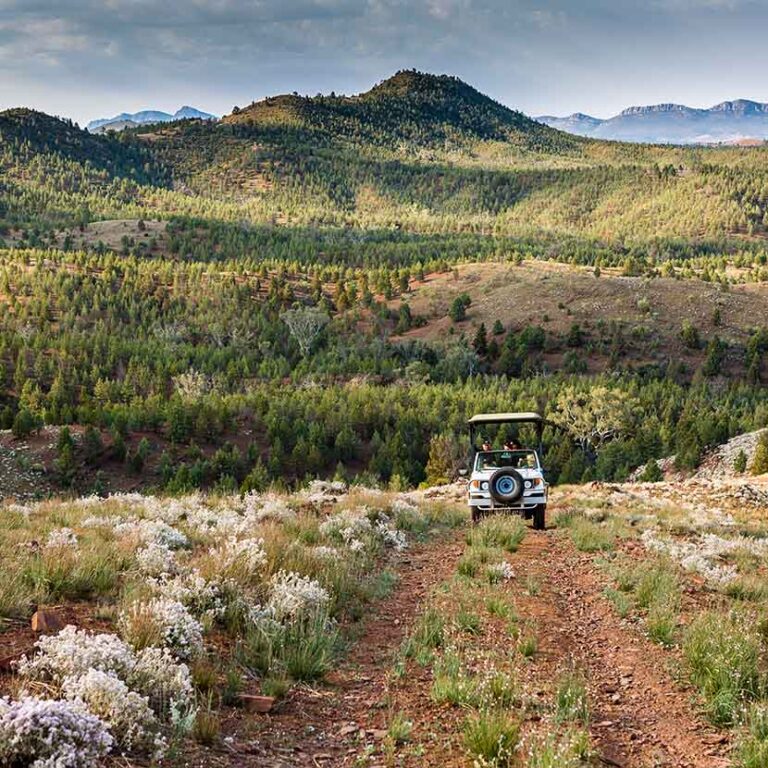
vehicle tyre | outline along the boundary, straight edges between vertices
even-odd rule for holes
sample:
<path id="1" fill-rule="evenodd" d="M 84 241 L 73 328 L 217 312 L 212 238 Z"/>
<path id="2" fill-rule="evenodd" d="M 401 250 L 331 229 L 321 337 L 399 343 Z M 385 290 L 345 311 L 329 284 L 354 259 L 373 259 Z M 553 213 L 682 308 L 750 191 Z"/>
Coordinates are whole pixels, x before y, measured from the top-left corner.
<path id="1" fill-rule="evenodd" d="M 534 511 L 533 516 L 533 525 L 534 529 L 539 530 L 545 530 L 545 521 L 546 505 L 538 505 Z"/>
<path id="2" fill-rule="evenodd" d="M 473 524 L 479 523 L 481 516 L 481 510 L 477 507 L 471 507 L 471 519 Z"/>
<path id="3" fill-rule="evenodd" d="M 504 504 L 514 503 L 523 495 L 524 487 L 524 482 L 522 476 L 513 468 L 500 468 L 491 477 L 489 481 L 490 494 L 497 503 Z"/>

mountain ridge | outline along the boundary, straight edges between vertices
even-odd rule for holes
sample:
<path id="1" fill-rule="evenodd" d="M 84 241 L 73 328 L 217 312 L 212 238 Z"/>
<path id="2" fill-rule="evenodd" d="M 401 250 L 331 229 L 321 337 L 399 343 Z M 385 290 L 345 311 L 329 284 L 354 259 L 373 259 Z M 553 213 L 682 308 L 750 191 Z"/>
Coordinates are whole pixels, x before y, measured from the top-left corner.
<path id="1" fill-rule="evenodd" d="M 291 125 L 298 128 L 335 133 L 340 136 L 355 137 L 379 143 L 385 133 L 389 142 L 442 143 L 460 143 L 467 140 L 506 141 L 535 149 L 557 144 L 575 147 L 576 143 L 566 134 L 555 132 L 527 116 L 496 101 L 454 76 L 429 74 L 415 70 L 400 70 L 391 77 L 379 82 L 367 91 L 351 96 L 332 94 L 328 95 L 302 96 L 295 93 L 267 97 L 242 108 L 234 108 L 232 113 L 222 118 L 223 125 Z"/>
<path id="2" fill-rule="evenodd" d="M 768 140 L 768 104 L 747 99 L 737 99 L 720 102 L 708 108 L 697 108 L 675 103 L 663 103 L 641 106 L 630 106 L 610 118 L 602 119 L 580 112 L 563 117 L 544 115 L 534 118 L 552 128 L 588 138 L 647 143 L 696 144 L 726 143 L 747 139 Z"/>
<path id="3" fill-rule="evenodd" d="M 198 119 L 209 120 L 216 119 L 216 116 L 185 104 L 172 114 L 164 111 L 148 109 L 132 113 L 124 112 L 110 118 L 100 118 L 92 120 L 87 124 L 86 129 L 91 132 L 111 130 L 121 130 L 127 127 L 162 122 L 169 122 L 184 119 Z"/>

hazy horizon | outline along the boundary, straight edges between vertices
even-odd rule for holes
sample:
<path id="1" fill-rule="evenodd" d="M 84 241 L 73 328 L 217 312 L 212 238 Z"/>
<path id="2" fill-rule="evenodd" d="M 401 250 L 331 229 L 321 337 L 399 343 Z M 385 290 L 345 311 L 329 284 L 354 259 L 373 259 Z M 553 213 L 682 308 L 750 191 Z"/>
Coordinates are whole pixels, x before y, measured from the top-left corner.
<path id="1" fill-rule="evenodd" d="M 358 93 L 404 68 L 455 75 L 506 105 L 532 115 L 567 115 L 578 111 L 605 119 L 630 106 L 673 102 L 703 108 L 739 98 L 768 102 L 768 86 L 763 79 L 768 53 L 760 38 L 768 20 L 768 8 L 755 0 L 652 0 L 638 9 L 635 3 L 601 0 L 533 2 L 529 0 L 421 0 L 411 3 L 400 0 L 211 0 L 152 2 L 148 0 L 71 0 L 64 9 L 50 0 L 0 0 L 0 108 L 28 106 L 80 122 L 148 108 L 173 112 L 184 104 L 219 114 L 276 93 Z"/>

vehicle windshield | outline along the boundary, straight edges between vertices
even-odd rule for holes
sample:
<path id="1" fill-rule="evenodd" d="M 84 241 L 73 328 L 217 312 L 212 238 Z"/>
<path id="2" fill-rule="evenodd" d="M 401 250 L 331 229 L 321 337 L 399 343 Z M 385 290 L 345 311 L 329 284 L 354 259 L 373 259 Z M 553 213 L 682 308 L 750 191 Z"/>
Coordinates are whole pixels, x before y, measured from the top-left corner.
<path id="1" fill-rule="evenodd" d="M 518 450 L 506 450 L 482 451 L 477 453 L 475 461 L 475 471 L 481 471 L 506 467 L 510 467 L 518 469 L 527 468 L 538 468 L 538 462 L 535 450 L 525 449 Z"/>

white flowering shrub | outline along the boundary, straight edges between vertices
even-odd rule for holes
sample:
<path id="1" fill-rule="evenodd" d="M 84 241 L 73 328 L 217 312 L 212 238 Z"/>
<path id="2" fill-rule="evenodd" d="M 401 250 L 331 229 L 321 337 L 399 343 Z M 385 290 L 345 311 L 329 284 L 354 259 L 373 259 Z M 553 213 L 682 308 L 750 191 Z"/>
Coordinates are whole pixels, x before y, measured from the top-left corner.
<path id="1" fill-rule="evenodd" d="M 137 550 L 135 554 L 136 563 L 139 570 L 142 574 L 152 577 L 158 577 L 164 575 L 170 575 L 176 573 L 178 566 L 174 551 L 164 544 L 153 541 L 145 546 Z"/>
<path id="2" fill-rule="evenodd" d="M 89 711 L 101 719 L 107 725 L 116 745 L 123 751 L 149 754 L 158 759 L 162 756 L 167 746 L 159 731 L 159 722 L 150 706 L 148 697 L 130 690 L 128 686 L 114 674 L 92 669 L 84 675 L 65 679 L 62 685 L 62 692 L 66 699 L 80 703 Z"/>
<path id="3" fill-rule="evenodd" d="M 293 572 L 281 571 L 274 575 L 271 581 L 269 599 L 266 607 L 275 620 L 284 621 L 318 613 L 325 609 L 330 600 L 330 595 L 318 582 L 306 576 Z"/>
<path id="4" fill-rule="evenodd" d="M 715 586 L 724 586 L 738 577 L 738 570 L 735 565 L 721 562 L 724 555 L 733 553 L 749 545 L 749 540 L 724 539 L 712 534 L 706 534 L 700 537 L 696 541 L 678 540 L 670 538 L 660 538 L 654 530 L 648 529 L 641 536 L 641 541 L 648 550 L 668 556 L 679 563 L 685 570 L 699 574 L 708 582 Z M 762 550 L 762 542 L 755 542 L 758 548 Z"/>
<path id="5" fill-rule="evenodd" d="M 331 561 L 340 559 L 341 553 L 338 548 L 322 545 L 314 546 L 309 550 L 312 555 L 320 560 Z"/>
<path id="6" fill-rule="evenodd" d="M 486 573 L 487 571 L 488 580 L 492 583 L 497 583 L 503 581 L 511 580 L 514 576 L 514 572 L 510 563 L 506 561 L 501 561 L 499 562 L 488 565 Z"/>
<path id="7" fill-rule="evenodd" d="M 346 483 L 339 481 L 312 480 L 306 489 L 302 490 L 299 496 L 303 502 L 318 507 L 336 501 L 337 497 L 346 494 L 348 489 Z"/>
<path id="8" fill-rule="evenodd" d="M 317 479 L 311 481 L 306 489 L 306 493 L 311 495 L 338 496 L 346 493 L 348 489 L 347 483 L 340 481 L 330 481 Z"/>
<path id="9" fill-rule="evenodd" d="M 390 513 L 395 522 L 397 529 L 414 530 L 424 523 L 424 519 L 420 510 L 416 505 L 405 499 L 396 498 L 390 506 Z"/>
<path id="10" fill-rule="evenodd" d="M 128 520 L 119 522 L 114 528 L 115 534 L 120 537 L 134 538 L 144 544 L 156 543 L 173 550 L 188 547 L 188 540 L 185 534 L 162 520 Z"/>
<path id="11" fill-rule="evenodd" d="M 130 687 L 147 697 L 154 711 L 158 713 L 169 713 L 172 708 L 178 711 L 194 711 L 194 691 L 190 672 L 186 664 L 179 663 L 167 648 L 150 647 L 141 650 L 136 655 L 134 664 L 126 681 Z"/>
<path id="12" fill-rule="evenodd" d="M 280 523 L 293 522 L 296 518 L 296 513 L 288 505 L 284 500 L 276 497 L 267 497 L 260 501 L 259 508 L 253 509 L 246 506 L 246 515 L 256 523 L 260 523 L 271 521 Z"/>
<path id="13" fill-rule="evenodd" d="M 134 654 L 131 648 L 117 636 L 112 634 L 92 634 L 69 625 L 55 635 L 42 636 L 36 643 L 38 654 L 31 658 L 23 657 L 18 666 L 19 675 L 35 681 L 48 682 L 59 687 L 66 678 L 82 676 L 92 669 L 114 674 L 124 679 L 130 672 L 135 662 Z"/>
<path id="14" fill-rule="evenodd" d="M 79 525 L 84 528 L 113 528 L 116 524 L 116 518 L 100 515 L 86 517 Z"/>
<path id="15" fill-rule="evenodd" d="M 16 702 L 0 698 L 0 765 L 34 768 L 94 768 L 101 765 L 112 747 L 113 740 L 105 724 L 97 717 L 89 712 L 78 702 L 44 700 L 32 697 L 25 697 Z"/>
<path id="16" fill-rule="evenodd" d="M 407 548 L 407 540 L 404 532 L 394 528 L 387 522 L 381 520 L 377 522 L 374 530 L 377 537 L 385 547 L 401 551 Z"/>
<path id="17" fill-rule="evenodd" d="M 331 516 L 320 525 L 320 533 L 330 540 L 342 543 L 353 552 L 361 552 L 368 548 L 374 548 L 380 546 L 400 550 L 407 548 L 407 540 L 404 532 L 397 529 L 390 518 L 380 510 L 373 510 L 364 506 L 354 510 L 344 510 Z"/>
<path id="18" fill-rule="evenodd" d="M 345 545 L 354 551 L 360 551 L 365 548 L 366 541 L 370 542 L 373 534 L 373 526 L 367 515 L 367 507 L 360 510 L 344 510 L 329 517 L 320 525 L 320 533 L 329 539 Z"/>
<path id="19" fill-rule="evenodd" d="M 203 652 L 202 625 L 181 602 L 163 597 L 156 597 L 144 602 L 136 602 L 121 613 L 118 622 L 123 637 L 133 645 L 146 646 L 156 646 L 168 648 L 179 659 L 188 659 L 199 655 Z"/>
<path id="20" fill-rule="evenodd" d="M 50 531 L 45 544 L 46 548 L 73 548 L 78 546 L 78 538 L 72 529 L 64 527 Z"/>
<path id="21" fill-rule="evenodd" d="M 227 581 L 216 583 L 206 580 L 195 568 L 193 570 L 173 576 L 165 574 L 158 578 L 148 578 L 147 582 L 154 594 L 165 599 L 178 602 L 188 609 L 193 616 L 200 619 L 207 617 L 218 620 L 223 614 L 226 607 L 223 591 L 231 585 Z"/>
<path id="22" fill-rule="evenodd" d="M 35 509 L 34 505 L 15 503 L 11 503 L 2 508 L 5 513 L 22 515 L 21 516 L 27 518 L 33 513 Z"/>
<path id="23" fill-rule="evenodd" d="M 230 538 L 221 545 L 210 550 L 209 554 L 216 560 L 219 570 L 223 576 L 233 578 L 239 581 L 248 581 L 259 575 L 267 561 L 267 557 L 263 539 L 249 538 L 240 539 Z"/>
<path id="24" fill-rule="evenodd" d="M 245 517 L 238 497 L 221 503 L 216 509 L 201 504 L 187 511 L 186 522 L 187 526 L 203 536 L 228 537 L 233 537 L 246 532 L 253 523 Z"/>

